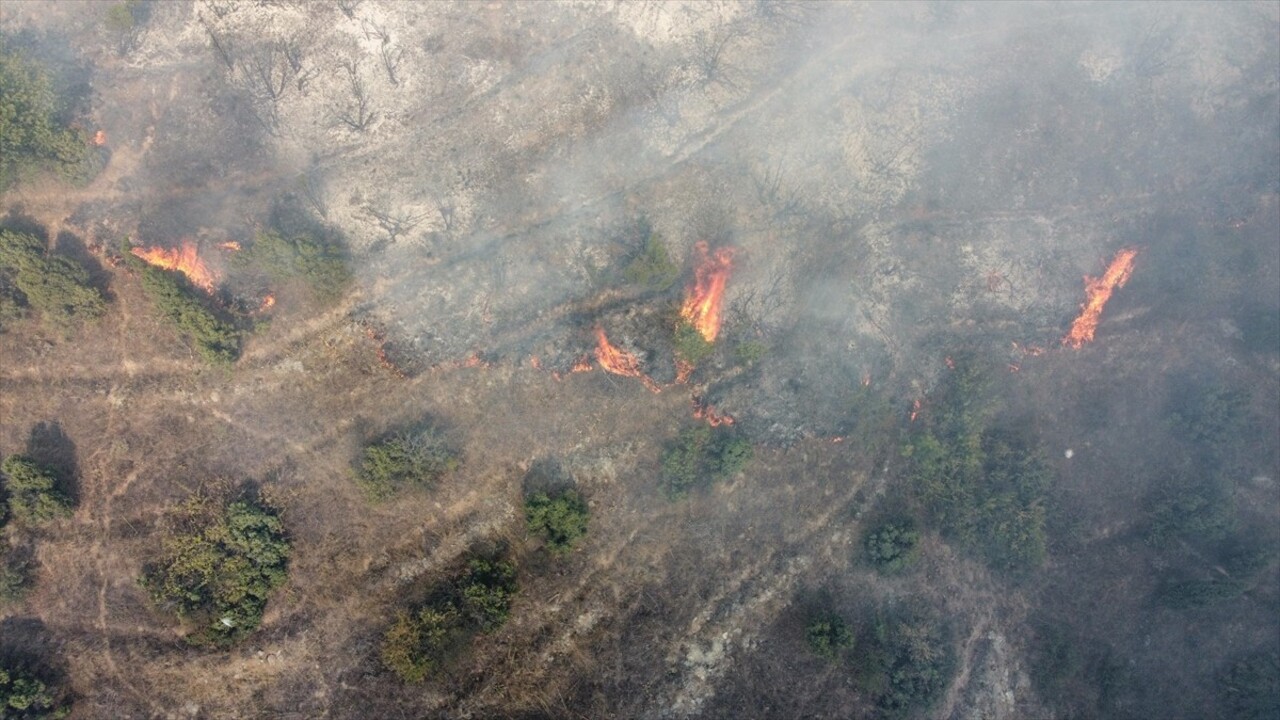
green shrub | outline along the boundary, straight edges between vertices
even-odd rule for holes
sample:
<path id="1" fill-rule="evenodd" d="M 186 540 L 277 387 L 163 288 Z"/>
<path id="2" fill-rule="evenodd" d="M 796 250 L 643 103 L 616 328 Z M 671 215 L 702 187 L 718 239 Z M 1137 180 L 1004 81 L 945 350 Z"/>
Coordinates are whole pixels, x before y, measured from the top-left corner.
<path id="1" fill-rule="evenodd" d="M 290 547 L 282 522 L 274 509 L 255 500 L 241 500 L 229 503 L 202 493 L 194 496 L 175 513 L 166 535 L 162 538 L 160 557 L 145 569 L 143 583 L 158 604 L 195 624 L 198 630 L 187 639 L 194 644 L 224 647 L 235 643 L 252 633 L 259 626 L 270 593 L 285 581 Z"/>
<path id="2" fill-rule="evenodd" d="M 1146 532 L 1147 541 L 1154 545 L 1163 545 L 1178 538 L 1200 542 L 1210 542 L 1222 539 L 1234 528 L 1236 519 L 1234 505 L 1227 483 L 1215 478 L 1206 478 L 1198 482 L 1176 480 L 1163 487 L 1152 503 L 1149 522 Z"/>
<path id="3" fill-rule="evenodd" d="M 886 521 L 869 531 L 864 538 L 864 549 L 866 558 L 880 571 L 891 574 L 901 572 L 915 564 L 919 557 L 919 548 L 920 534 L 913 521 L 908 519 Z"/>
<path id="4" fill-rule="evenodd" d="M 811 620 L 806 629 L 806 638 L 811 649 L 820 656 L 829 659 L 834 659 L 843 650 L 852 646 L 854 641 L 853 636 L 846 622 L 839 615 L 828 614 Z"/>
<path id="5" fill-rule="evenodd" d="M 218 318 L 196 295 L 196 291 L 181 273 L 144 264 L 141 269 L 143 289 L 160 312 L 194 343 L 197 353 L 207 361 L 215 363 L 232 363 L 238 358 L 240 351 L 240 333 L 233 325 Z"/>
<path id="6" fill-rule="evenodd" d="M 623 278 L 630 284 L 640 286 L 654 292 L 662 292 L 668 290 L 678 279 L 680 271 L 679 267 L 671 258 L 668 250 L 660 236 L 649 231 L 647 225 L 641 227 L 645 237 L 639 252 L 632 257 L 623 271 Z"/>
<path id="7" fill-rule="evenodd" d="M 357 482 L 373 499 L 386 499 L 405 486 L 428 487 L 458 467 L 460 462 L 438 431 L 429 428 L 415 433 L 398 433 L 366 447 L 363 452 L 360 465 L 356 473 Z"/>
<path id="8" fill-rule="evenodd" d="M 1272 720 L 1280 716 L 1280 653 L 1272 651 L 1257 653 L 1233 663 L 1219 680 L 1219 690 L 1225 704 L 1230 710 L 1231 716 L 1240 720 Z"/>
<path id="9" fill-rule="evenodd" d="M 464 638 L 464 633 L 456 610 L 448 604 L 440 608 L 426 606 L 415 613 L 399 612 L 396 621 L 385 633 L 381 644 L 380 655 L 385 665 L 404 681 L 413 683 L 422 682 L 457 652 Z"/>
<path id="10" fill-rule="evenodd" d="M 662 460 L 662 484 L 665 492 L 672 499 L 683 497 L 694 487 L 708 484 L 731 476 L 741 471 L 753 456 L 753 448 L 747 440 L 738 436 L 732 429 L 722 426 L 713 428 L 703 425 L 699 425 L 684 429 L 664 452 Z"/>
<path id="11" fill-rule="evenodd" d="M 744 340 L 736 344 L 734 351 L 735 357 L 740 364 L 746 366 L 752 366 L 762 359 L 768 350 L 768 345 L 762 341 L 758 340 Z"/>
<path id="12" fill-rule="evenodd" d="M 1157 591 L 1156 599 L 1161 605 L 1174 609 L 1186 609 L 1203 607 L 1238 597 L 1249 589 L 1249 583 L 1233 579 L 1216 579 L 1214 580 L 1196 580 L 1164 583 Z"/>
<path id="13" fill-rule="evenodd" d="M 1045 507 L 1050 477 L 1048 466 L 1038 445 L 1022 434 L 988 429 L 989 401 L 985 396 L 987 381 L 984 375 L 971 368 L 973 361 L 967 358 L 954 361 L 956 366 L 931 397 L 930 411 L 902 452 L 909 460 L 913 491 L 944 536 L 982 557 L 993 568 L 1017 574 L 1039 566 L 1046 556 Z"/>
<path id="14" fill-rule="evenodd" d="M 64 256 L 48 254 L 45 243 L 33 235 L 0 229 L 0 276 L 8 276 L 0 281 L 0 292 L 7 300 L 0 299 L 6 306 L 5 314 L 13 320 L 24 304 L 38 310 L 44 318 L 55 324 L 64 325 L 73 320 L 83 319 L 90 320 L 101 316 L 105 311 L 105 302 L 99 291 L 90 285 L 89 273 L 83 266 Z"/>
<path id="15" fill-rule="evenodd" d="M 675 326 L 673 343 L 675 353 L 679 359 L 692 365 L 697 365 L 711 355 L 714 349 L 714 345 L 703 337 L 696 327 L 684 319 L 680 319 Z"/>
<path id="16" fill-rule="evenodd" d="M 0 464 L 0 472 L 4 477 L 4 485 L 9 511 L 15 519 L 27 523 L 41 523 L 71 514 L 72 503 L 65 493 L 58 489 L 58 482 L 53 471 L 43 467 L 28 458 L 18 455 L 11 455 Z"/>
<path id="17" fill-rule="evenodd" d="M 7 189 L 22 177 L 43 170 L 52 170 L 69 179 L 78 180 L 83 179 L 90 156 L 87 140 L 79 131 L 69 128 L 59 116 L 59 103 L 45 71 L 36 64 L 22 57 L 8 46 L 8 42 L 0 42 L 0 138 L 0 191 Z"/>
<path id="18" fill-rule="evenodd" d="M 22 667 L 6 663 L 0 667 L 0 716 L 6 720 L 53 720 L 67 716 L 71 710 L 69 704 L 60 700 L 57 693 L 35 674 Z"/>
<path id="19" fill-rule="evenodd" d="M 855 643 L 859 650 L 848 657 L 855 685 L 868 696 L 890 717 L 907 716 L 929 707 L 939 699 L 951 680 L 955 667 L 955 656 L 950 635 L 937 616 L 917 610 L 892 611 L 878 610 L 860 630 Z"/>
<path id="20" fill-rule="evenodd" d="M 466 572 L 459 581 L 457 587 L 462 603 L 462 611 L 467 620 L 482 632 L 489 632 L 504 624 L 509 615 L 510 603 L 517 590 L 515 568 L 512 564 L 492 559 L 478 558 L 471 561 Z"/>
<path id="21" fill-rule="evenodd" d="M 233 258 L 237 265 L 254 267 L 263 271 L 275 282 L 284 283 L 299 280 L 306 283 L 316 300 L 327 303 L 335 301 L 345 293 L 354 278 L 347 259 L 341 247 L 334 242 L 321 240 L 307 233 L 299 233 L 287 237 L 275 231 L 266 231 L 258 234 L 252 245 Z"/>
<path id="22" fill-rule="evenodd" d="M 552 552 L 560 554 L 569 551 L 578 540 L 587 533 L 589 510 L 586 502 L 576 491 L 566 490 L 553 496 L 543 492 L 534 493 L 525 500 L 525 512 L 529 531 L 542 535 Z"/>
<path id="23" fill-rule="evenodd" d="M 26 592 L 30 574 L 28 563 L 6 544 L 0 541 L 0 606 L 20 599 Z"/>
<path id="24" fill-rule="evenodd" d="M 380 648 L 380 656 L 385 666 L 406 682 L 421 682 L 440 670 L 442 666 L 460 654 L 477 633 L 490 632 L 501 626 L 509 616 L 511 601 L 517 591 L 515 567 L 508 563 L 494 558 L 471 558 L 466 569 L 447 586 L 436 591 L 425 605 L 411 612 L 399 611 L 395 622 L 385 631 Z"/>

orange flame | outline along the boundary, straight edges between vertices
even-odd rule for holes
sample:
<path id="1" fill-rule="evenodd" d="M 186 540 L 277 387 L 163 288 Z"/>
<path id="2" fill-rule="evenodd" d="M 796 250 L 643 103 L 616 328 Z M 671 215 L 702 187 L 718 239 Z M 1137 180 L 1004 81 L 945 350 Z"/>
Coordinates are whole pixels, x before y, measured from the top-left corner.
<path id="1" fill-rule="evenodd" d="M 264 312 L 272 308 L 276 303 L 276 297 L 272 294 L 267 294 L 262 300 L 258 312 Z"/>
<path id="2" fill-rule="evenodd" d="M 1077 349 L 1093 339 L 1103 309 L 1116 288 L 1123 287 L 1133 271 L 1134 261 L 1138 251 L 1134 249 L 1122 249 L 1116 255 L 1104 273 L 1100 278 L 1085 277 L 1086 291 L 1086 301 L 1082 306 L 1082 311 L 1079 317 L 1074 321 L 1069 333 L 1063 338 L 1062 343 Z"/>
<path id="3" fill-rule="evenodd" d="M 707 403 L 700 396 L 692 395 L 693 413 L 693 417 L 699 419 L 704 419 L 713 427 L 724 425 L 732 425 L 737 421 L 731 415 L 719 413 L 714 407 Z"/>
<path id="4" fill-rule="evenodd" d="M 650 378 L 640 370 L 638 358 L 612 345 L 608 340 L 602 327 L 596 327 L 597 345 L 595 356 L 602 368 L 609 373 L 630 377 L 637 377 L 653 392 L 660 392 L 660 387 Z"/>
<path id="5" fill-rule="evenodd" d="M 912 409 L 910 413 L 909 420 L 910 422 L 914 422 L 921 408 L 921 400 L 918 398 L 913 401 Z"/>
<path id="6" fill-rule="evenodd" d="M 675 384 L 683 384 L 687 382 L 695 368 L 692 364 L 684 360 L 677 358 L 675 362 L 676 372 Z"/>
<path id="7" fill-rule="evenodd" d="M 94 135 L 91 142 L 95 146 L 100 147 L 106 145 L 107 141 L 107 133 L 103 130 L 97 130 Z"/>
<path id="8" fill-rule="evenodd" d="M 531 356 L 529 360 L 531 367 L 536 370 L 542 370 L 542 365 L 539 356 Z"/>
<path id="9" fill-rule="evenodd" d="M 729 247 L 720 247 L 710 254 L 707 242 L 700 241 L 694 246 L 700 258 L 695 271 L 695 280 L 689 289 L 680 315 L 695 327 L 708 342 L 714 342 L 720 329 L 722 300 L 726 284 L 732 269 L 732 260 L 736 249 Z"/>
<path id="10" fill-rule="evenodd" d="M 590 355 L 583 355 L 573 365 L 570 370 L 571 373 L 590 372 L 593 368 Z"/>
<path id="11" fill-rule="evenodd" d="M 216 277 L 199 256 L 195 243 L 184 239 L 176 249 L 133 247 L 130 252 L 148 264 L 168 270 L 176 270 L 186 276 L 193 284 L 211 294 L 215 289 Z"/>
<path id="12" fill-rule="evenodd" d="M 228 241 L 226 242 L 220 243 L 216 246 L 223 250 L 231 252 L 239 251 L 243 248 L 240 243 L 235 241 Z"/>

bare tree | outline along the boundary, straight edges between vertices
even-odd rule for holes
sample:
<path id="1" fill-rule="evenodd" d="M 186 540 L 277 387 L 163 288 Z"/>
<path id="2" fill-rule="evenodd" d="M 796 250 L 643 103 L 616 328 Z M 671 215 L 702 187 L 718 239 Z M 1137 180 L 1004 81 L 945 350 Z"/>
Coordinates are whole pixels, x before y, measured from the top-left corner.
<path id="1" fill-rule="evenodd" d="M 322 176 L 314 165 L 299 176 L 297 182 L 297 188 L 300 194 L 322 219 L 328 220 L 328 214 L 327 191 Z"/>
<path id="2" fill-rule="evenodd" d="M 378 208 L 368 204 L 363 210 L 371 216 L 388 235 L 388 243 L 393 243 L 403 235 L 413 230 L 428 216 L 424 213 L 419 215 L 400 210 L 395 211 Z"/>
<path id="3" fill-rule="evenodd" d="M 342 64 L 348 75 L 351 91 L 351 100 L 343 107 L 335 111 L 335 117 L 353 131 L 362 132 L 368 128 L 377 118 L 377 113 L 372 110 L 370 100 L 363 82 L 360 76 L 358 64 L 352 60 Z"/>
<path id="4" fill-rule="evenodd" d="M 745 31 L 739 24 L 731 24 L 710 32 L 704 32 L 696 35 L 694 53 L 691 61 L 699 76 L 701 85 L 705 86 L 719 83 L 732 89 L 737 89 L 736 79 L 739 73 L 725 62 L 725 51 L 734 40 L 746 35 Z"/>
<path id="5" fill-rule="evenodd" d="M 403 49 L 393 45 L 390 33 L 384 28 L 370 21 L 364 21 L 363 26 L 366 37 L 380 39 L 380 56 L 384 67 L 393 86 L 398 86 L 399 82 L 397 74 L 399 64 L 403 54 Z"/>

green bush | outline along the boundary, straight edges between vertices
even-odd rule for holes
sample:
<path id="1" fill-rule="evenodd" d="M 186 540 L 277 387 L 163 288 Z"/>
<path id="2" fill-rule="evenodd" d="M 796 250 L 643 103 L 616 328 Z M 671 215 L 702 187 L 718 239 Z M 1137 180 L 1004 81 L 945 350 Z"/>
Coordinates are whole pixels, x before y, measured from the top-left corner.
<path id="1" fill-rule="evenodd" d="M 919 557 L 920 534 L 913 521 L 908 519 L 886 521 L 869 531 L 864 538 L 864 549 L 866 558 L 880 571 L 891 574 L 902 572 L 916 563 Z"/>
<path id="2" fill-rule="evenodd" d="M 1250 585 L 1243 581 L 1232 579 L 1216 579 L 1212 580 L 1196 580 L 1164 583 L 1157 591 L 1156 599 L 1161 605 L 1174 609 L 1186 609 L 1203 607 L 1238 597 L 1248 590 Z"/>
<path id="3" fill-rule="evenodd" d="M 1234 504 L 1227 483 L 1215 478 L 1206 478 L 1198 482 L 1176 480 L 1163 487 L 1152 503 L 1146 535 L 1147 541 L 1154 545 L 1163 545 L 1178 538 L 1199 542 L 1210 542 L 1222 539 L 1234 528 L 1236 520 Z"/>
<path id="4" fill-rule="evenodd" d="M 561 554 L 569 551 L 578 540 L 586 534 L 589 516 L 589 510 L 586 502 L 576 491 L 567 490 L 553 495 L 543 492 L 532 493 L 525 501 L 525 512 L 529 531 L 542 535 L 553 553 Z"/>
<path id="5" fill-rule="evenodd" d="M 987 428 L 990 407 L 985 396 L 986 379 L 968 366 L 972 360 L 956 360 L 956 366 L 932 397 L 932 408 L 902 452 L 909 460 L 913 491 L 944 536 L 981 556 L 993 568 L 1019 574 L 1041 565 L 1046 554 L 1045 507 L 1050 478 L 1048 466 L 1037 444 L 1020 434 Z"/>
<path id="6" fill-rule="evenodd" d="M 684 319 L 680 319 L 675 326 L 673 343 L 675 353 L 679 359 L 692 365 L 696 365 L 711 355 L 714 349 L 714 345 L 703 337 L 696 327 Z"/>
<path id="7" fill-rule="evenodd" d="M 6 663 L 0 667 L 0 716 L 6 720 L 53 720 L 68 716 L 71 707 L 59 698 L 57 693 L 33 673 L 22 667 Z"/>
<path id="8" fill-rule="evenodd" d="M 42 170 L 53 170 L 68 179 L 81 180 L 86 172 L 90 154 L 87 139 L 79 132 L 68 127 L 64 119 L 60 118 L 59 98 L 55 95 L 46 72 L 36 64 L 24 58 L 7 46 L 8 42 L 0 42 L 0 172 L 0 191 L 6 190 L 21 178 Z"/>
<path id="9" fill-rule="evenodd" d="M 509 616 L 511 602 L 518 589 L 515 568 L 509 563 L 493 558 L 471 558 L 466 569 L 447 586 L 437 590 L 425 605 L 411 612 L 399 611 L 396 621 L 385 631 L 380 648 L 380 656 L 385 666 L 406 682 L 421 682 L 440 670 L 442 666 L 460 654 L 477 633 L 490 632 L 501 626 Z"/>
<path id="10" fill-rule="evenodd" d="M 758 340 L 744 340 L 736 344 L 734 351 L 735 357 L 740 364 L 746 366 L 751 366 L 755 364 L 764 357 L 768 350 L 768 346 L 765 342 Z"/>
<path id="11" fill-rule="evenodd" d="M 464 633 L 456 610 L 451 606 L 425 607 L 415 613 L 399 612 L 395 623 L 385 632 L 380 650 L 381 657 L 385 665 L 404 681 L 413 683 L 422 682 L 458 651 L 464 639 Z"/>
<path id="12" fill-rule="evenodd" d="M 738 436 L 732 429 L 722 426 L 713 428 L 705 425 L 699 425 L 684 429 L 665 450 L 662 459 L 662 485 L 669 498 L 676 499 L 684 496 L 694 487 L 708 484 L 731 476 L 741 471 L 753 456 L 753 448 L 747 440 Z"/>
<path id="13" fill-rule="evenodd" d="M 71 513 L 72 503 L 65 493 L 58 489 L 58 482 L 54 472 L 23 456 L 11 455 L 0 464 L 0 471 L 3 475 L 9 513 L 17 520 L 27 523 L 35 524 L 67 516 Z"/>
<path id="14" fill-rule="evenodd" d="M 35 309 L 46 319 L 58 325 L 65 325 L 73 320 L 83 319 L 90 320 L 101 316 L 105 311 L 105 302 L 99 291 L 90 285 L 89 273 L 83 266 L 64 256 L 48 254 L 45 243 L 33 235 L 0 229 L 0 277 L 0 302 L 6 306 L 5 315 L 14 320 L 24 304 Z"/>
<path id="15" fill-rule="evenodd" d="M 232 363 L 238 358 L 240 351 L 240 333 L 233 325 L 218 318 L 196 295 L 196 291 L 181 273 L 142 264 L 142 287 L 160 312 L 194 343 L 197 353 L 207 361 L 215 363 Z"/>
<path id="16" fill-rule="evenodd" d="M 366 447 L 363 452 L 360 465 L 356 473 L 357 482 L 373 499 L 386 499 L 405 486 L 428 487 L 457 468 L 460 462 L 438 431 L 429 428 L 415 433 L 398 433 Z"/>
<path id="17" fill-rule="evenodd" d="M 859 632 L 855 643 L 859 651 L 848 656 L 855 685 L 875 702 L 890 717 L 906 716 L 929 707 L 939 699 L 951 680 L 955 667 L 955 657 L 949 633 L 937 617 L 921 611 L 907 610 L 891 613 L 879 609 Z"/>
<path id="18" fill-rule="evenodd" d="M 820 656 L 829 659 L 834 659 L 843 650 L 852 646 L 854 641 L 853 635 L 845 621 L 837 615 L 831 614 L 826 614 L 811 621 L 806 628 L 806 638 L 811 649 Z"/>
<path id="19" fill-rule="evenodd" d="M 253 267 L 265 272 L 274 282 L 283 283 L 299 280 L 305 283 L 317 300 L 327 303 L 335 301 L 345 293 L 354 278 L 347 259 L 341 247 L 334 242 L 321 240 L 307 233 L 300 233 L 289 236 L 273 231 L 258 233 L 254 242 L 244 251 L 234 256 L 236 265 Z"/>
<path id="20" fill-rule="evenodd" d="M 0 606 L 20 599 L 26 592 L 30 574 L 28 563 L 6 544 L 0 541 Z"/>
<path id="21" fill-rule="evenodd" d="M 671 258 L 668 250 L 660 236 L 649 231 L 648 226 L 644 224 L 642 231 L 645 237 L 639 252 L 632 257 L 623 271 L 623 278 L 630 284 L 640 286 L 654 292 L 663 292 L 670 288 L 678 279 L 680 271 L 679 267 Z"/>
<path id="22" fill-rule="evenodd" d="M 510 603 L 517 590 L 515 568 L 512 564 L 492 559 L 478 558 L 472 560 L 457 586 L 462 602 L 462 611 L 467 620 L 482 632 L 489 632 L 504 624 L 509 615 Z"/>
<path id="23" fill-rule="evenodd" d="M 1225 704 L 1230 710 L 1231 716 L 1240 720 L 1272 720 L 1280 716 L 1280 653 L 1272 651 L 1257 653 L 1233 663 L 1220 679 L 1219 690 Z"/>
<path id="24" fill-rule="evenodd" d="M 255 500 L 228 502 L 201 493 L 194 496 L 175 513 L 167 533 L 162 539 L 160 557 L 146 568 L 142 582 L 159 605 L 194 623 L 198 630 L 187 639 L 194 644 L 224 647 L 232 645 L 250 634 L 259 626 L 270 593 L 285 581 L 290 547 L 282 522 L 274 509 Z"/>

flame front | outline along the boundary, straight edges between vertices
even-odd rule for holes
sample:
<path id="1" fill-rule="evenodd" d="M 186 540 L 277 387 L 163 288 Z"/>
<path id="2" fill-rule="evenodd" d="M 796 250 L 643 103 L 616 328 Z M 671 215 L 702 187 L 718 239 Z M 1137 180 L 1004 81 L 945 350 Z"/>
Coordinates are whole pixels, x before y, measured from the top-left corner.
<path id="1" fill-rule="evenodd" d="M 706 242 L 700 240 L 695 246 L 699 259 L 695 272 L 694 282 L 689 289 L 680 315 L 696 328 L 708 342 L 714 342 L 720 329 L 722 300 L 726 284 L 731 271 L 734 248 L 722 247 L 711 253 Z"/>
<path id="2" fill-rule="evenodd" d="M 1074 321 L 1069 333 L 1062 339 L 1062 343 L 1076 349 L 1093 340 L 1102 311 L 1116 288 L 1123 287 L 1132 273 L 1137 249 L 1122 249 L 1116 255 L 1104 273 L 1100 278 L 1085 277 L 1086 291 L 1086 301 L 1082 306 L 1082 311 L 1079 317 Z"/>
<path id="3" fill-rule="evenodd" d="M 241 251 L 242 247 L 240 243 L 236 241 L 226 241 L 228 242 L 219 243 L 217 247 L 220 249 L 231 252 Z"/>
<path id="4" fill-rule="evenodd" d="M 130 252 L 148 264 L 168 270 L 176 270 L 186 276 L 191 283 L 211 294 L 215 289 L 216 277 L 199 256 L 195 243 L 184 239 L 177 248 L 170 249 L 157 247 L 151 248 L 133 247 Z"/>
<path id="5" fill-rule="evenodd" d="M 660 392 L 660 387 L 640 369 L 638 360 L 635 356 L 612 345 L 609 341 L 602 327 L 597 326 L 596 330 L 597 340 L 597 347 L 595 351 L 595 356 L 601 367 L 607 372 L 623 376 L 639 378 L 652 392 Z"/>

